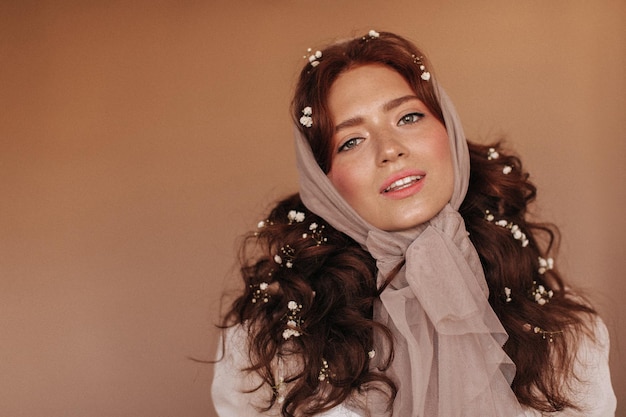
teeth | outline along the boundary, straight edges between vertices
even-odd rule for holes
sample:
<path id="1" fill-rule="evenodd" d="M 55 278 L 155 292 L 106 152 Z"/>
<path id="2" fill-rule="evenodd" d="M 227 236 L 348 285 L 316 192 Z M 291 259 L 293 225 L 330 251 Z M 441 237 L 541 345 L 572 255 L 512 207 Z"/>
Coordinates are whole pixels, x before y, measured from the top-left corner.
<path id="1" fill-rule="evenodd" d="M 420 180 L 422 179 L 422 176 L 419 176 L 415 175 L 413 176 L 409 176 L 396 181 L 383 191 L 388 192 L 395 189 L 403 188 L 403 187 Z"/>

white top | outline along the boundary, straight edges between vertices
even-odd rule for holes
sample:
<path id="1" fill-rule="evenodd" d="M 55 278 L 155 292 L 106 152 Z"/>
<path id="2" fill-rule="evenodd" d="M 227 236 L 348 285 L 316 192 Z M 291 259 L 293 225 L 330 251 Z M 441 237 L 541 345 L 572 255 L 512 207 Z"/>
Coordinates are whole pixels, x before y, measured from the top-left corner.
<path id="1" fill-rule="evenodd" d="M 222 360 L 216 363 L 212 388 L 213 403 L 219 417 L 233 417 L 280 416 L 279 406 L 261 414 L 254 405 L 262 405 L 269 396 L 269 388 L 265 387 L 249 394 L 244 391 L 256 388 L 261 380 L 255 375 L 240 371 L 248 362 L 247 353 L 247 332 L 241 325 L 227 329 L 225 335 L 227 341 L 226 352 Z M 573 386 L 577 403 L 581 407 L 581 411 L 569 410 L 548 414 L 553 417 L 615 417 L 616 398 L 612 388 L 608 363 L 609 349 L 609 336 L 606 325 L 598 318 L 595 328 L 597 343 L 585 338 L 580 345 L 575 365 L 575 374 L 580 376 L 581 381 L 575 381 Z M 321 417 L 363 417 L 363 414 L 344 405 L 340 405 L 327 412 L 317 415 Z M 525 409 L 525 417 L 541 417 L 541 413 L 533 409 Z M 218 360 L 222 353 L 220 348 L 218 354 Z"/>

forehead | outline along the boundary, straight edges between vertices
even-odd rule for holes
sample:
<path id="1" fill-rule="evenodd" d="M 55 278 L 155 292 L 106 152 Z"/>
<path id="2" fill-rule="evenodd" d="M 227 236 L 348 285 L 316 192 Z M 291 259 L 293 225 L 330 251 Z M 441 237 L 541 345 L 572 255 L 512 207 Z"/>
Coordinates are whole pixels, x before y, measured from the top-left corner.
<path id="1" fill-rule="evenodd" d="M 380 104 L 404 95 L 414 94 L 410 85 L 400 74 L 390 67 L 379 64 L 369 64 L 352 68 L 342 73 L 335 81 L 331 87 L 328 98 L 328 105 L 333 118 L 340 113 L 375 104 Z"/>
<path id="2" fill-rule="evenodd" d="M 354 84 L 363 84 L 369 82 L 379 82 L 384 81 L 392 85 L 411 88 L 407 81 L 394 69 L 388 66 L 382 64 L 372 63 L 352 67 L 342 72 L 333 83 L 330 90 L 341 88 Z"/>

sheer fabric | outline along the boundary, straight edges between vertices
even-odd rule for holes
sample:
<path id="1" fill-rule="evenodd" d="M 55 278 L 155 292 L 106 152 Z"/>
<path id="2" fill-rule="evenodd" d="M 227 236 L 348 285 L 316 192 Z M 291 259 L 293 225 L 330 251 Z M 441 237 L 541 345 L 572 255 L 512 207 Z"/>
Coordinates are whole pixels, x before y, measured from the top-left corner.
<path id="1" fill-rule="evenodd" d="M 215 365 L 212 389 L 212 401 L 219 417 L 245 417 L 279 416 L 280 412 L 276 407 L 268 412 L 260 412 L 256 406 L 262 406 L 272 392 L 266 385 L 256 391 L 249 392 L 260 385 L 262 381 L 255 373 L 245 373 L 241 370 L 249 365 L 248 350 L 248 331 L 242 324 L 227 329 L 223 334 L 227 349 L 219 352 L 216 357 L 220 359 Z M 581 407 L 580 411 L 570 409 L 550 414 L 553 417 L 615 417 L 616 398 L 612 387 L 608 363 L 609 351 L 609 334 L 603 322 L 598 318 L 594 327 L 595 341 L 585 337 L 578 347 L 575 365 L 575 372 L 581 379 L 572 382 L 572 394 L 577 404 Z M 316 417 L 364 417 L 368 415 L 366 411 L 347 404 L 343 404 Z M 524 408 L 524 417 L 541 417 L 541 412 L 532 409 Z"/>
<path id="2" fill-rule="evenodd" d="M 428 222 L 413 229 L 400 232 L 385 232 L 370 225 L 346 203 L 317 164 L 305 138 L 296 130 L 295 141 L 302 199 L 307 208 L 323 218 L 335 228 L 349 235 L 370 252 L 376 260 L 379 271 L 378 284 L 382 284 L 389 273 L 399 262 L 405 261 L 405 265 L 389 287 L 384 291 L 375 307 L 375 319 L 387 325 L 394 335 L 395 359 L 387 372 L 398 384 L 399 392 L 394 404 L 394 415 L 406 417 L 428 416 L 433 417 L 479 417 L 524 416 L 523 411 L 510 387 L 515 371 L 514 366 L 501 347 L 508 337 L 487 300 L 488 289 L 477 253 L 468 237 L 462 217 L 457 211 L 466 193 L 469 181 L 469 156 L 467 144 L 459 118 L 451 102 L 443 90 L 437 87 L 453 157 L 455 178 L 454 191 L 450 202 L 440 213 Z"/>

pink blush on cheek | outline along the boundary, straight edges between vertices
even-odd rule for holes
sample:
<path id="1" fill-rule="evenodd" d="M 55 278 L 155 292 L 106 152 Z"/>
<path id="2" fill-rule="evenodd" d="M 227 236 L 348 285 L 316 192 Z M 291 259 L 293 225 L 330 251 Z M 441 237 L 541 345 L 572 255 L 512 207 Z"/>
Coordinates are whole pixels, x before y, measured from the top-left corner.
<path id="1" fill-rule="evenodd" d="M 350 198 L 349 197 L 351 194 L 350 190 L 354 187 L 349 179 L 349 176 L 343 175 L 340 172 L 338 175 L 336 171 L 331 171 L 328 175 L 329 179 L 341 196 L 349 202 Z"/>

